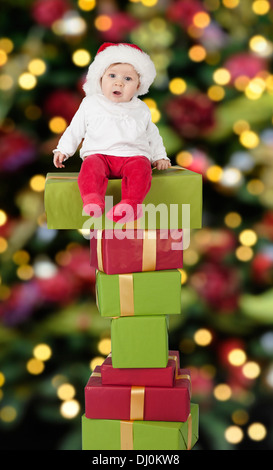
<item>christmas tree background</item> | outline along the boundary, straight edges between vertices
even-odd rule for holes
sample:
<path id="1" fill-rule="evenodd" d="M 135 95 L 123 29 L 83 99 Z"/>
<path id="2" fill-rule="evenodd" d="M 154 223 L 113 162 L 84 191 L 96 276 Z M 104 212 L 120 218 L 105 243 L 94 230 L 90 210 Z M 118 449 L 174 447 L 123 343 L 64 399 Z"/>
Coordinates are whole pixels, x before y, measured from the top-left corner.
<path id="1" fill-rule="evenodd" d="M 83 97 L 82 86 L 88 66 L 102 42 L 134 42 L 150 54 L 157 68 L 157 78 L 145 99 L 157 124 L 172 162 L 202 174 L 204 189 L 203 230 L 192 231 L 190 246 L 184 253 L 181 291 L 182 315 L 170 317 L 169 347 L 180 351 L 181 366 L 190 368 L 192 376 L 192 401 L 200 405 L 200 434 L 196 450 L 272 450 L 273 422 L 272 396 L 273 376 L 273 134 L 272 126 L 273 94 L 272 56 L 273 50 L 273 2 L 265 0 L 137 0 L 127 1 L 101 0 L 2 0 L 0 20 L 0 172 L 0 257 L 1 261 L 0 306 L 0 448 L 8 450 L 68 450 L 81 448 L 81 416 L 84 411 L 84 388 L 92 369 L 110 353 L 110 320 L 100 317 L 96 307 L 94 270 L 89 266 L 89 244 L 85 232 L 47 230 L 43 201 L 45 176 L 53 170 L 52 151 Z M 80 157 L 76 155 L 66 163 L 66 171 L 79 171 Z"/>

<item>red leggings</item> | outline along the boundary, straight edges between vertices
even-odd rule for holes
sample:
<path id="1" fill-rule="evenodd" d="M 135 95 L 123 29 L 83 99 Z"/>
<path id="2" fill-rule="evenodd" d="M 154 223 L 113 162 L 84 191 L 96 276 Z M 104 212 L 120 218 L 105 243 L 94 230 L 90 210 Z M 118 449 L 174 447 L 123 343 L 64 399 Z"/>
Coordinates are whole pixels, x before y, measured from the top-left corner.
<path id="1" fill-rule="evenodd" d="M 152 170 L 150 161 L 144 156 L 123 157 L 111 156 L 100 154 L 94 154 L 85 158 L 82 163 L 78 178 L 78 183 L 80 192 L 83 202 L 83 206 L 90 204 L 98 204 L 102 211 L 104 210 L 104 200 L 109 178 L 122 178 L 121 186 L 122 202 L 135 206 L 142 203 L 150 189 L 152 177 Z"/>

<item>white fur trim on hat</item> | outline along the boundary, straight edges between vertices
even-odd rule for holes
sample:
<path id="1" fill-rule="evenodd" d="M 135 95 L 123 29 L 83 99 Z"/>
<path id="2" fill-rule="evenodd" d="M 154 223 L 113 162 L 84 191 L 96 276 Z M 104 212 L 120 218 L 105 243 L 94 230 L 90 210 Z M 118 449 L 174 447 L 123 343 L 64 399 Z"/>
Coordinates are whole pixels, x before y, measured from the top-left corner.
<path id="1" fill-rule="evenodd" d="M 101 89 L 100 80 L 106 70 L 111 64 L 118 63 L 128 63 L 132 65 L 138 73 L 140 77 L 140 86 L 137 91 L 136 95 L 143 95 L 147 93 L 151 84 L 154 80 L 156 75 L 156 70 L 154 64 L 150 58 L 150 56 L 133 44 L 117 43 L 118 44 L 110 43 L 104 43 L 98 51 L 93 61 L 89 67 L 85 82 L 83 88 L 87 96 L 97 93 L 101 93 Z"/>

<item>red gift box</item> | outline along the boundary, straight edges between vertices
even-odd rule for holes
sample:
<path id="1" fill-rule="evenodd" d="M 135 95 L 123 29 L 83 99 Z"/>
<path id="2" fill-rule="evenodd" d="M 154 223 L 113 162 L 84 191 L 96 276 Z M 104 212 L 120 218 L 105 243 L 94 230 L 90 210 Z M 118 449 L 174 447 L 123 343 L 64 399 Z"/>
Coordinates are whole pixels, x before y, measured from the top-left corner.
<path id="1" fill-rule="evenodd" d="M 169 351 L 167 367 L 161 368 L 113 368 L 111 354 L 107 357 L 100 367 L 101 367 L 101 379 L 102 385 L 122 385 L 133 386 L 131 385 L 140 386 L 152 386 L 171 387 L 173 386 L 175 377 L 178 373 L 180 366 L 179 351 Z"/>
<path id="2" fill-rule="evenodd" d="M 133 272 L 137 272 L 161 270 L 178 269 L 183 267 L 183 250 L 182 241 L 183 235 L 182 230 L 174 230 L 160 229 L 156 230 L 130 229 L 125 231 L 116 230 L 95 230 L 91 232 L 90 243 L 90 262 L 91 266 L 107 274 L 121 274 Z"/>
<path id="3" fill-rule="evenodd" d="M 152 421 L 183 422 L 187 421 L 190 411 L 191 386 L 190 379 L 190 371 L 187 369 L 180 369 L 172 387 L 153 387 L 108 385 L 102 385 L 101 378 L 101 367 L 97 365 L 85 388 L 85 418 L 96 419 L 129 420 L 131 421 L 138 420 Z"/>

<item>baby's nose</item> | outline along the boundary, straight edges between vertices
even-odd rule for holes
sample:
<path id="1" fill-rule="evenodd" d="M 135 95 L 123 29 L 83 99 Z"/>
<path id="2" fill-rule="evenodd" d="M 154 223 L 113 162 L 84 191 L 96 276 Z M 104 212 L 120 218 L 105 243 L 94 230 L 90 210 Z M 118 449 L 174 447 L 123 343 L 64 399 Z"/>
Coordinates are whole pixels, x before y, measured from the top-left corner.
<path id="1" fill-rule="evenodd" d="M 123 82 L 122 79 L 117 77 L 115 83 L 116 85 L 123 86 Z"/>

